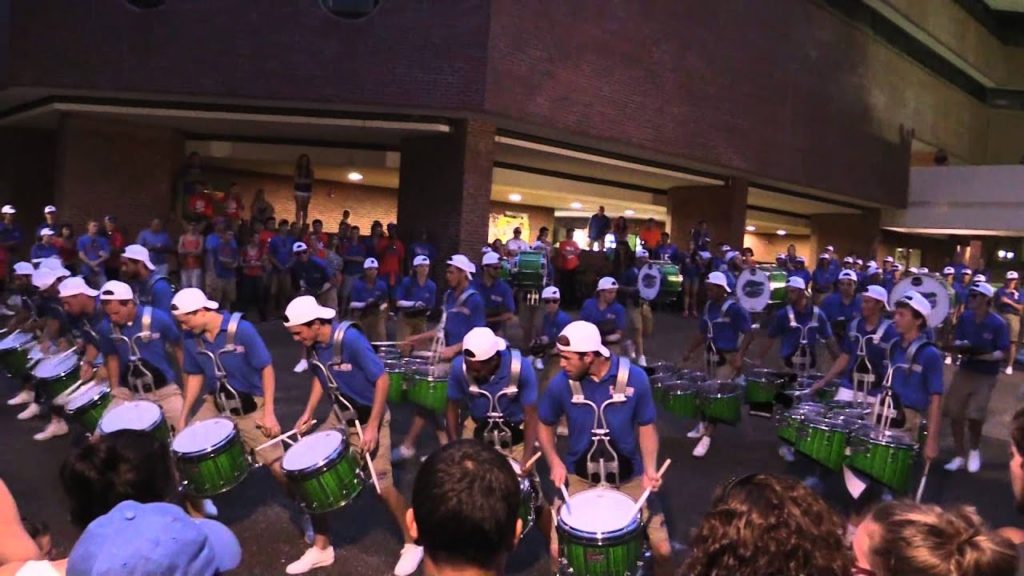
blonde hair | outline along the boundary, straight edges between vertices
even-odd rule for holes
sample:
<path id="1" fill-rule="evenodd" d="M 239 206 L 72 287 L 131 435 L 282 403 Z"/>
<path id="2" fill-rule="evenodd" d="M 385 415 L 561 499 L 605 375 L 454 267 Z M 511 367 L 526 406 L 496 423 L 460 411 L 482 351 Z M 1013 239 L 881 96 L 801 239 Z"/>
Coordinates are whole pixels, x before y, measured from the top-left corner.
<path id="1" fill-rule="evenodd" d="M 880 576 L 1015 576 L 1018 566 L 1018 556 L 1016 548 L 1010 541 L 990 530 L 973 507 L 960 505 L 944 510 L 938 506 L 907 501 L 884 503 L 873 511 L 871 518 L 880 528 L 872 535 L 869 550 L 871 568 Z"/>

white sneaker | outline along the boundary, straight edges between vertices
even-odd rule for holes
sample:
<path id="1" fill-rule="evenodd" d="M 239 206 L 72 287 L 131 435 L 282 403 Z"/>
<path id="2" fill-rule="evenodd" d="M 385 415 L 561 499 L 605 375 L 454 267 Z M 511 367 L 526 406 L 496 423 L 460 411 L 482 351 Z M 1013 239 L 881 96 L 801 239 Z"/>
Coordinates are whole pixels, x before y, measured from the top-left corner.
<path id="1" fill-rule="evenodd" d="M 44 429 L 44 430 L 34 435 L 33 439 L 37 441 L 43 441 L 51 439 L 51 438 L 68 434 L 69 429 L 66 423 L 62 420 L 55 421 L 51 421 Z"/>
<path id="2" fill-rule="evenodd" d="M 1012 375 L 1013 373 L 1013 366 L 1011 365 L 1009 365 L 1005 368 L 1004 373 L 1007 375 Z"/>
<path id="3" fill-rule="evenodd" d="M 391 454 L 392 462 L 401 462 L 409 459 L 415 456 L 416 452 L 415 448 L 411 447 L 406 447 L 405 445 L 401 445 L 393 449 Z"/>
<path id="4" fill-rule="evenodd" d="M 646 357 L 644 355 L 640 355 L 637 359 L 637 364 L 642 367 L 646 367 L 647 365 Z"/>
<path id="5" fill-rule="evenodd" d="M 950 460 L 944 467 L 945 470 L 952 472 L 958 471 L 964 469 L 965 465 L 965 461 L 963 457 L 957 456 Z"/>
<path id="6" fill-rule="evenodd" d="M 303 514 L 302 521 L 302 526 L 305 540 L 308 544 L 312 545 L 314 541 L 315 535 L 313 528 L 311 517 L 307 514 Z"/>
<path id="7" fill-rule="evenodd" d="M 214 502 L 210 499 L 204 499 L 200 501 L 201 510 L 202 514 L 207 518 L 217 518 L 219 512 Z"/>
<path id="8" fill-rule="evenodd" d="M 692 451 L 692 456 L 696 458 L 703 458 L 709 450 L 711 443 L 711 436 L 703 436 Z"/>
<path id="9" fill-rule="evenodd" d="M 953 360 L 951 355 L 946 355 L 945 358 L 945 362 L 944 360 L 945 365 L 951 365 L 953 364 Z"/>
<path id="10" fill-rule="evenodd" d="M 297 363 L 293 369 L 294 373 L 302 373 L 308 370 L 308 361 L 304 358 Z M 333 557 L 332 560 L 333 563 Z"/>
<path id="11" fill-rule="evenodd" d="M 699 422 L 696 427 L 687 433 L 687 438 L 695 439 L 700 438 L 705 435 L 705 426 L 703 422 Z"/>
<path id="12" fill-rule="evenodd" d="M 980 469 L 982 464 L 980 450 L 970 450 L 968 455 L 967 464 L 967 471 L 970 473 L 977 473 Z"/>
<path id="13" fill-rule="evenodd" d="M 308 549 L 300 558 L 286 567 L 286 574 L 293 575 L 303 574 L 313 569 L 333 565 L 335 558 L 335 554 L 333 546 L 327 548 L 322 550 L 314 546 Z"/>
<path id="14" fill-rule="evenodd" d="M 795 461 L 795 453 L 793 447 L 787 445 L 783 445 L 779 447 L 778 452 L 781 458 L 788 463 L 791 463 Z"/>
<path id="15" fill-rule="evenodd" d="M 25 409 L 15 417 L 19 420 L 27 420 L 33 418 L 39 414 L 41 410 L 41 406 L 37 403 L 33 402 Z"/>
<path id="16" fill-rule="evenodd" d="M 402 548 L 399 559 L 393 571 L 394 576 L 410 576 L 417 570 L 424 556 L 424 548 L 412 543 L 407 543 Z"/>
<path id="17" fill-rule="evenodd" d="M 6 402 L 7 405 L 12 406 L 27 404 L 33 402 L 35 395 L 32 390 L 24 389 Z"/>

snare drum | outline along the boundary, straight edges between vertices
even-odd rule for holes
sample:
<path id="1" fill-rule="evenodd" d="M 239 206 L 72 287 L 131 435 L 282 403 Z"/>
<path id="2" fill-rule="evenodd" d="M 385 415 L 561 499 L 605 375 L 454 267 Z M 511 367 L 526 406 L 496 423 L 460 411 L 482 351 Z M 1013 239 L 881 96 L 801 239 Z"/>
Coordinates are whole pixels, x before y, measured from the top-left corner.
<path id="1" fill-rule="evenodd" d="M 362 490 L 364 478 L 359 459 L 349 447 L 346 437 L 338 430 L 327 430 L 314 433 L 301 439 L 287 450 L 282 462 L 282 467 L 292 492 L 302 508 L 307 512 L 317 514 L 337 509 L 349 503 Z"/>
<path id="2" fill-rule="evenodd" d="M 700 416 L 700 401 L 699 396 L 700 390 L 699 386 L 693 383 L 684 381 L 676 381 L 664 385 L 664 407 L 669 413 L 682 418 L 694 419 Z"/>
<path id="3" fill-rule="evenodd" d="M 384 367 L 389 379 L 389 384 L 387 401 L 390 403 L 399 403 L 404 400 L 405 392 L 405 374 L 402 361 L 398 359 L 388 359 L 384 361 Z"/>
<path id="4" fill-rule="evenodd" d="M 408 389 L 408 396 L 410 401 L 417 405 L 437 413 L 445 413 L 447 405 L 448 370 L 450 365 L 439 365 L 434 367 L 433 374 L 431 374 L 431 367 L 428 365 L 414 369 L 413 380 Z"/>
<path id="5" fill-rule="evenodd" d="M 598 487 L 588 489 L 570 496 L 568 506 L 564 505 L 560 508 L 557 519 L 560 559 L 562 567 L 573 574 L 591 576 L 630 576 L 638 573 L 642 564 L 643 550 L 643 526 L 639 515 L 631 515 L 636 503 L 631 497 L 615 489 Z"/>
<path id="6" fill-rule="evenodd" d="M 745 396 L 748 404 L 769 404 L 774 403 L 775 397 L 782 385 L 783 381 L 779 376 L 777 372 L 769 369 L 757 369 L 750 372 L 746 377 L 746 387 Z"/>
<path id="7" fill-rule="evenodd" d="M 700 411 L 708 421 L 724 423 L 734 425 L 739 422 L 741 415 L 741 406 L 740 387 L 733 382 L 724 380 L 711 380 L 700 385 Z"/>
<path id="8" fill-rule="evenodd" d="M 170 436 L 169 429 L 159 405 L 145 400 L 126 402 L 107 411 L 99 421 L 97 429 L 100 434 L 109 434 L 118 430 L 127 429 L 150 432 L 165 440 L 169 440 Z"/>
<path id="9" fill-rule="evenodd" d="M 827 413 L 823 406 L 812 404 L 804 404 L 790 409 L 780 414 L 777 421 L 777 435 L 779 439 L 791 445 L 795 445 L 800 437 L 804 437 L 804 419 L 811 417 L 822 417 Z"/>
<path id="10" fill-rule="evenodd" d="M 233 421 L 226 418 L 217 417 L 193 423 L 180 432 L 174 439 L 171 448 L 185 491 L 192 495 L 202 498 L 207 498 L 224 492 L 236 486 L 248 475 L 251 465 L 240 436 Z"/>
<path id="11" fill-rule="evenodd" d="M 69 352 L 42 358 L 32 370 L 32 374 L 38 379 L 48 397 L 54 400 L 79 381 L 79 372 L 80 358 L 78 354 Z"/>
<path id="12" fill-rule="evenodd" d="M 909 434 L 901 430 L 885 431 L 867 424 L 852 433 L 850 440 L 850 455 L 846 463 L 849 468 L 863 473 L 894 491 L 902 493 L 906 491 L 918 445 Z"/>
<path id="13" fill-rule="evenodd" d="M 72 420 L 76 421 L 86 430 L 90 433 L 94 432 L 111 401 L 109 388 L 102 384 L 94 383 L 80 388 L 67 398 L 65 405 L 65 412 Z"/>
<path id="14" fill-rule="evenodd" d="M 0 340 L 0 362 L 10 377 L 19 378 L 28 374 L 30 363 L 28 351 L 35 343 L 34 335 L 29 332 L 15 332 Z"/>
<path id="15" fill-rule="evenodd" d="M 521 473 L 521 467 L 518 461 L 508 456 L 508 460 L 515 473 L 520 486 L 520 501 L 519 518 L 522 522 L 522 533 L 525 533 L 535 522 L 535 511 L 539 502 L 540 490 L 532 474 L 524 478 Z"/>
<path id="16" fill-rule="evenodd" d="M 838 470 L 842 465 L 846 457 L 847 440 L 852 427 L 847 421 L 816 416 L 809 416 L 803 420 L 803 429 L 799 432 L 795 446 L 797 450 L 831 470 Z"/>

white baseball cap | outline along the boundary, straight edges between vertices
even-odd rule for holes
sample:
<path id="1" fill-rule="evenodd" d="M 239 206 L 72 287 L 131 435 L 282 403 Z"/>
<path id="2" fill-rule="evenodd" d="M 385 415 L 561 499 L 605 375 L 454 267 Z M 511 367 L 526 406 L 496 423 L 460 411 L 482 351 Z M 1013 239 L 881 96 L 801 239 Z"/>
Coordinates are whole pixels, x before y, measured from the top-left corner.
<path id="1" fill-rule="evenodd" d="M 825 253 L 821 253 L 818 258 L 820 260 L 826 260 L 830 259 L 830 255 L 826 252 Z"/>
<path id="2" fill-rule="evenodd" d="M 969 289 L 969 292 L 976 292 L 980 293 L 984 295 L 988 298 L 992 298 L 995 292 L 994 288 L 986 282 L 982 281 L 977 281 L 972 283 Z"/>
<path id="3" fill-rule="evenodd" d="M 370 257 L 365 259 L 363 266 L 364 270 L 369 269 L 378 269 L 379 265 L 378 261 L 374 258 Z"/>
<path id="4" fill-rule="evenodd" d="M 910 290 L 903 295 L 896 303 L 898 305 L 904 303 L 920 313 L 927 320 L 932 310 L 932 306 L 925 297 L 916 291 Z"/>
<path id="5" fill-rule="evenodd" d="M 113 280 L 107 282 L 100 287 L 100 301 L 120 301 L 133 300 L 134 296 L 133 289 L 127 284 L 120 281 Z"/>
<path id="6" fill-rule="evenodd" d="M 951 266 L 945 266 L 947 267 L 943 268 L 942 274 L 945 275 L 950 275 L 955 274 L 955 269 Z"/>
<path id="7" fill-rule="evenodd" d="M 857 284 L 858 280 L 857 274 L 854 271 L 850 270 L 842 270 L 838 276 L 838 280 L 850 280 Z"/>
<path id="8" fill-rule="evenodd" d="M 423 265 L 428 266 L 430 265 L 430 261 L 428 257 L 423 255 L 417 255 L 413 260 L 413 266 L 419 266 Z"/>
<path id="9" fill-rule="evenodd" d="M 834 246 L 830 245 L 827 245 L 824 249 L 828 252 L 834 252 Z"/>
<path id="10" fill-rule="evenodd" d="M 40 290 L 44 290 L 48 288 L 57 280 L 57 276 L 54 271 L 45 269 L 37 269 L 32 274 L 31 281 L 33 285 Z"/>
<path id="11" fill-rule="evenodd" d="M 739 252 L 735 251 L 727 251 L 724 256 L 724 260 L 725 262 L 729 262 L 740 255 Z"/>
<path id="12" fill-rule="evenodd" d="M 843 258 L 843 263 L 854 263 L 854 259 L 851 257 L 848 256 Z"/>
<path id="13" fill-rule="evenodd" d="M 5 214 L 13 214 L 17 213 L 13 205 L 7 204 L 9 205 L 5 205 L 1 208 L 0 209 L 0 213 Z"/>
<path id="14" fill-rule="evenodd" d="M 35 270 L 34 266 L 30 262 L 21 261 L 14 264 L 13 270 L 16 275 L 32 275 Z"/>
<path id="15" fill-rule="evenodd" d="M 698 256 L 703 260 L 709 260 L 712 256 L 710 252 L 704 251 L 700 251 L 699 253 L 698 251 Z"/>
<path id="16" fill-rule="evenodd" d="M 138 244 L 132 244 L 125 247 L 122 257 L 141 262 L 150 270 L 155 270 L 155 266 L 151 262 L 148 249 Z"/>
<path id="17" fill-rule="evenodd" d="M 646 249 L 642 248 L 639 248 L 636 252 L 636 258 L 649 258 L 649 253 Z"/>
<path id="18" fill-rule="evenodd" d="M 483 266 L 494 265 L 500 264 L 501 259 L 500 255 L 495 252 L 491 251 L 483 255 L 481 263 Z"/>
<path id="19" fill-rule="evenodd" d="M 880 271 L 876 264 L 868 264 L 865 271 L 866 276 L 870 276 L 879 273 Z"/>
<path id="20" fill-rule="evenodd" d="M 287 328 L 302 325 L 317 319 L 330 321 L 336 317 L 337 313 L 334 309 L 321 306 L 312 295 L 304 295 L 296 298 L 291 301 L 286 308 L 284 324 Z"/>
<path id="21" fill-rule="evenodd" d="M 728 285 L 728 281 L 724 273 L 718 271 L 714 271 L 709 274 L 706 281 L 708 284 L 712 284 L 720 286 L 724 288 L 727 293 L 731 291 Z"/>
<path id="22" fill-rule="evenodd" d="M 598 283 L 597 290 L 598 291 L 614 289 L 618 289 L 618 284 L 616 280 L 611 277 L 605 276 L 600 279 Z"/>
<path id="23" fill-rule="evenodd" d="M 303 242 L 296 242 L 292 248 L 292 253 L 296 253 L 308 250 L 308 246 Z"/>
<path id="24" fill-rule="evenodd" d="M 45 227 L 40 230 L 39 235 L 41 237 L 54 235 L 54 231 L 50 228 L 49 227 Z"/>
<path id="25" fill-rule="evenodd" d="M 727 244 L 723 244 L 720 249 L 724 252 L 732 251 L 732 250 L 731 246 Z"/>
<path id="26" fill-rule="evenodd" d="M 44 209 L 44 214 L 56 213 L 57 212 L 57 208 L 55 206 L 51 205 L 47 205 Z"/>
<path id="27" fill-rule="evenodd" d="M 557 287 L 553 286 L 548 286 L 543 289 L 541 296 L 542 299 L 560 299 L 560 291 Z"/>
<path id="28" fill-rule="evenodd" d="M 89 287 L 83 278 L 79 277 L 71 277 L 62 281 L 58 287 L 59 293 L 59 297 L 64 298 L 82 294 L 92 297 L 96 297 L 100 292 Z"/>
<path id="29" fill-rule="evenodd" d="M 922 274 L 926 274 L 929 273 L 929 269 L 926 267 L 921 267 L 918 269 L 918 273 Z"/>
<path id="30" fill-rule="evenodd" d="M 907 271 L 912 274 L 916 274 L 919 273 L 919 269 L 916 267 L 909 267 Z"/>
<path id="31" fill-rule="evenodd" d="M 598 353 L 605 357 L 610 357 L 610 352 L 602 343 L 601 336 L 597 326 L 587 321 L 577 320 L 567 325 L 561 332 L 558 338 L 557 346 L 560 351 L 583 353 L 594 352 Z"/>
<path id="32" fill-rule="evenodd" d="M 903 268 L 902 264 L 898 263 L 894 263 L 893 268 L 894 270 L 899 271 L 903 270 Z"/>
<path id="33" fill-rule="evenodd" d="M 783 253 L 777 253 L 776 256 L 776 260 L 785 259 L 786 259 L 786 255 Z"/>
<path id="34" fill-rule="evenodd" d="M 859 265 L 863 265 L 864 263 L 863 259 L 859 258 L 858 258 L 854 260 L 855 263 Z"/>
<path id="35" fill-rule="evenodd" d="M 888 292 L 884 287 L 877 285 L 869 285 L 862 295 L 882 302 L 885 309 L 889 311 L 888 298 Z"/>
<path id="36" fill-rule="evenodd" d="M 797 276 L 792 276 L 787 279 L 786 286 L 788 288 L 794 288 L 802 290 L 806 290 L 806 285 L 805 281 L 801 278 Z"/>
<path id="37" fill-rule="evenodd" d="M 466 359 L 477 361 L 481 361 L 486 360 L 492 357 L 498 352 L 506 349 L 507 347 L 505 340 L 496 336 L 492 330 L 486 327 L 476 327 L 469 331 L 463 339 L 463 354 Z"/>
<path id="38" fill-rule="evenodd" d="M 1018 272 L 1012 270 L 1007 272 L 1005 277 L 1007 280 L 1011 280 L 1018 279 L 1019 277 Z"/>
<path id="39" fill-rule="evenodd" d="M 486 254 L 494 251 L 493 250 L 490 245 L 484 245 L 481 249 L 481 254 Z"/>
<path id="40" fill-rule="evenodd" d="M 191 313 L 203 308 L 215 310 L 219 307 L 218 303 L 208 299 L 204 292 L 198 288 L 191 287 L 183 289 L 176 293 L 172 299 L 170 309 L 173 314 L 178 315 Z"/>
<path id="41" fill-rule="evenodd" d="M 473 275 L 476 271 L 476 267 L 464 254 L 455 254 L 447 260 L 446 264 L 464 271 L 471 280 Z"/>
<path id="42" fill-rule="evenodd" d="M 870 260 L 866 263 L 868 267 L 873 266 L 877 267 L 877 262 L 874 260 Z"/>
<path id="43" fill-rule="evenodd" d="M 883 262 L 887 262 L 891 263 L 894 262 L 894 258 L 891 256 L 887 256 L 883 258 Z"/>
<path id="44" fill-rule="evenodd" d="M 985 282 L 987 281 L 987 277 L 983 274 L 978 274 L 974 276 L 974 282 Z"/>
<path id="45" fill-rule="evenodd" d="M 71 275 L 70 271 L 65 268 L 61 259 L 57 256 L 52 256 L 39 261 L 39 268 L 47 269 L 52 271 L 58 273 L 58 277 L 70 276 Z"/>
<path id="46" fill-rule="evenodd" d="M 959 275 L 965 275 L 969 276 L 973 275 L 973 271 L 970 269 L 966 267 L 965 267 L 960 270 Z"/>

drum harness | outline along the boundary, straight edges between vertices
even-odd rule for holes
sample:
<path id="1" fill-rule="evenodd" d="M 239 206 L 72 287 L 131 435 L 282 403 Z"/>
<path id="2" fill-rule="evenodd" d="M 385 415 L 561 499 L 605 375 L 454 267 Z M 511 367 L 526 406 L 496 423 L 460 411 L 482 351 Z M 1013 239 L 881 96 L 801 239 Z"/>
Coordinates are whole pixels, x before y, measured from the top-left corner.
<path id="1" fill-rule="evenodd" d="M 916 354 L 921 347 L 934 345 L 923 335 L 921 335 L 911 343 L 907 350 L 906 357 L 910 359 L 910 364 L 892 364 L 891 359 L 894 346 L 889 347 L 889 367 L 882 384 L 882 391 L 876 400 L 871 416 L 871 422 L 878 423 L 880 429 L 887 432 L 894 423 L 897 428 L 902 428 L 906 422 L 906 415 L 898 396 L 892 388 L 892 377 L 897 368 L 903 369 L 909 372 L 921 372 L 922 366 L 916 362 Z M 921 430 L 927 430 L 926 421 L 922 419 Z"/>
<path id="2" fill-rule="evenodd" d="M 469 376 L 467 372 L 464 359 L 462 366 L 464 377 L 469 384 L 469 392 L 474 395 L 482 395 L 487 397 L 489 406 L 487 417 L 487 424 L 482 433 L 483 441 L 491 445 L 500 451 L 508 451 L 514 444 L 513 432 L 510 428 L 504 413 L 500 410 L 499 401 L 502 396 L 516 397 L 518 393 L 518 383 L 521 375 L 522 357 L 519 350 L 511 349 L 510 368 L 508 385 L 497 393 L 493 395 L 479 387 Z"/>
<path id="3" fill-rule="evenodd" d="M 158 370 L 154 373 L 145 364 L 151 364 L 143 359 L 136 343 L 140 340 L 145 343 L 160 339 L 160 334 L 151 331 L 153 309 L 149 306 L 144 306 L 142 311 L 141 328 L 139 333 L 129 338 L 121 333 L 121 328 L 112 324 L 111 329 L 111 338 L 123 342 L 128 345 L 129 355 L 128 368 L 126 382 L 137 395 L 142 395 L 154 392 L 166 384 L 166 377 Z"/>
<path id="4" fill-rule="evenodd" d="M 136 294 L 136 300 L 139 305 L 150 306 L 153 304 L 153 299 L 152 292 L 154 287 L 158 281 L 162 280 L 166 281 L 170 284 L 172 293 L 175 292 L 175 288 L 172 282 L 167 276 L 151 273 L 149 277 L 144 284 L 142 289 Z"/>
<path id="5" fill-rule="evenodd" d="M 801 332 L 799 344 L 797 349 L 791 358 L 791 362 L 795 371 L 802 376 L 806 375 L 811 368 L 812 356 L 807 336 L 809 328 L 817 328 L 820 311 L 818 307 L 812 305 L 812 317 L 808 325 L 802 326 L 796 321 L 795 314 L 792 305 L 787 305 L 786 309 L 790 328 L 800 329 Z"/>
<path id="6" fill-rule="evenodd" d="M 880 319 L 879 325 L 872 335 L 860 336 L 859 329 L 862 319 L 858 317 L 849 326 L 849 337 L 857 341 L 857 359 L 852 372 L 852 382 L 854 393 L 854 401 L 856 405 L 865 405 L 868 395 L 876 380 L 873 368 L 867 357 L 867 341 L 873 339 L 875 345 L 880 345 L 884 333 L 893 322 L 886 319 Z"/>
<path id="7" fill-rule="evenodd" d="M 215 353 L 206 349 L 202 341 L 202 335 L 196 337 L 197 353 L 207 356 L 211 360 L 216 384 L 216 391 L 214 395 L 215 404 L 222 415 L 227 416 L 241 417 L 254 412 L 257 408 L 256 402 L 252 395 L 244 392 L 240 393 L 229 384 L 226 371 L 220 359 L 222 354 L 229 353 L 243 353 L 244 349 L 235 345 L 235 337 L 238 326 L 242 318 L 242 313 L 236 312 L 231 315 L 227 327 L 225 343 L 223 347 Z"/>
<path id="8" fill-rule="evenodd" d="M 599 479 L 598 486 L 620 485 L 620 465 L 618 453 L 612 446 L 611 439 L 605 416 L 605 410 L 609 405 L 627 402 L 626 389 L 631 365 L 627 359 L 619 357 L 619 363 L 612 397 L 601 404 L 600 408 L 593 402 L 585 398 L 580 381 L 570 379 L 569 383 L 572 393 L 571 404 L 588 405 L 594 412 L 594 419 L 592 427 L 592 446 L 588 453 L 585 470 L 588 481 L 597 475 Z M 577 464 L 575 472 L 579 475 L 579 468 Z M 622 472 L 630 471 L 624 466 Z M 606 460 L 607 455 L 611 460 Z M 611 476 L 612 482 L 608 481 Z"/>
<path id="9" fill-rule="evenodd" d="M 434 339 L 429 372 L 430 378 L 436 375 L 435 369 L 439 361 L 440 351 L 444 343 L 444 331 L 446 324 L 449 311 L 446 306 L 442 306 L 442 315 L 439 323 L 436 329 L 436 335 Z M 459 296 L 456 300 L 451 310 L 461 309 L 470 296 L 479 293 L 474 289 L 468 286 Z M 450 289 L 445 292 L 443 302 L 447 303 L 448 298 L 452 291 Z"/>
<path id="10" fill-rule="evenodd" d="M 732 299 L 726 299 L 721 306 L 719 317 L 713 321 L 708 319 L 712 303 L 709 301 L 705 303 L 704 320 L 708 327 L 704 357 L 705 369 L 705 373 L 710 379 L 715 372 L 716 368 L 724 363 L 724 358 L 719 353 L 713 341 L 714 335 L 713 323 L 724 322 L 729 320 L 724 316 L 733 303 Z"/>

